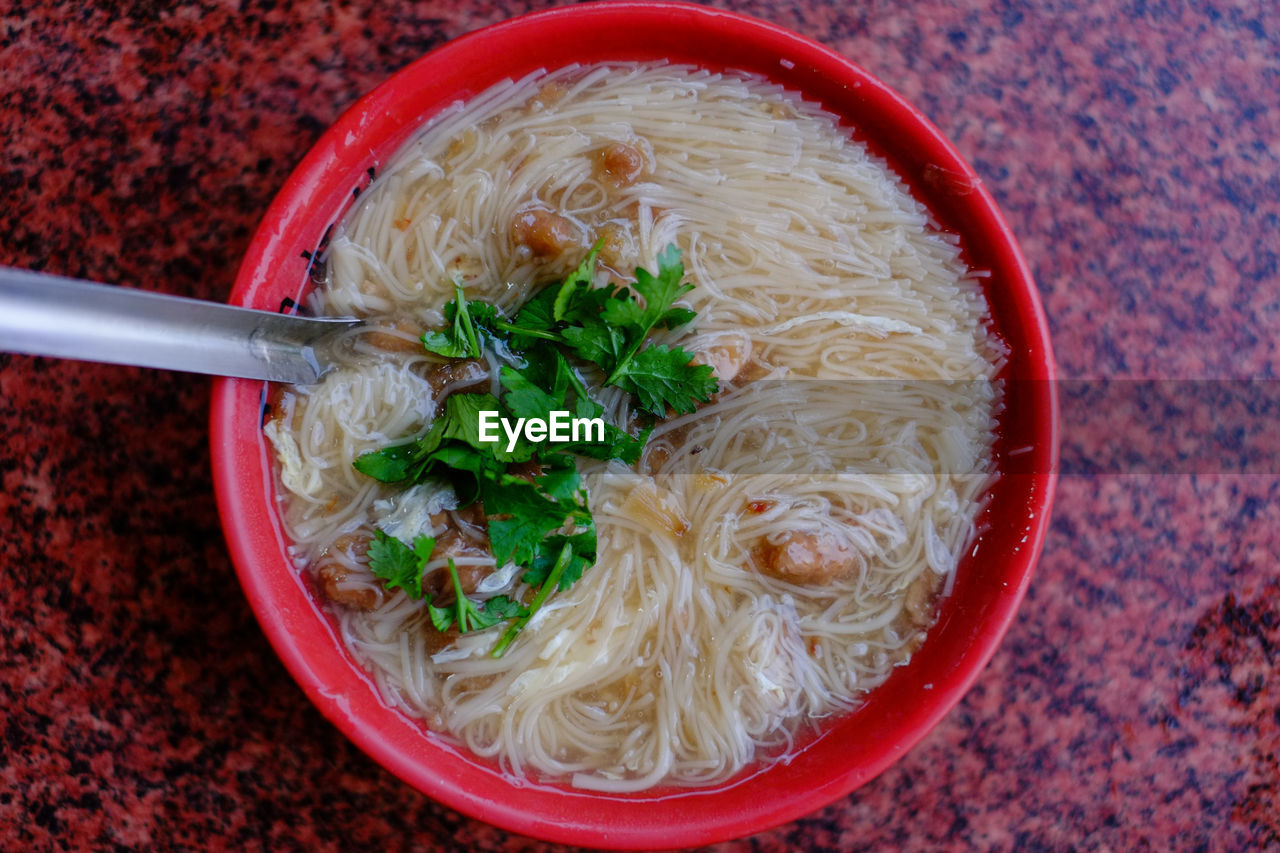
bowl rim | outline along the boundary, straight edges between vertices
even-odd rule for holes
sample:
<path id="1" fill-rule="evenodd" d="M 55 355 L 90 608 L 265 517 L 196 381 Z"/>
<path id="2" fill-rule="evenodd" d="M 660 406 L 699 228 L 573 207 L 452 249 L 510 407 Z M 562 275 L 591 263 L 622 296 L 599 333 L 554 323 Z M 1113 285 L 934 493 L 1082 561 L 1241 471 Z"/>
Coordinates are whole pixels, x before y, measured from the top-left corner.
<path id="1" fill-rule="evenodd" d="M 715 786 L 628 796 L 600 795 L 535 784 L 520 786 L 422 731 L 411 720 L 381 704 L 372 680 L 352 667 L 333 630 L 286 559 L 283 532 L 275 516 L 270 465 L 262 439 L 247 439 L 260 424 L 265 388 L 261 382 L 220 378 L 213 385 L 210 440 L 217 503 L 236 571 L 261 627 L 286 667 L 318 709 L 357 746 L 404 781 L 450 807 L 506 829 L 556 842 L 637 849 L 706 844 L 750 834 L 801 817 L 853 791 L 883 771 L 927 734 L 960 700 L 992 657 L 1024 596 L 1046 535 L 1058 473 L 1058 422 L 1054 364 L 1047 320 L 1031 273 L 1006 222 L 977 174 L 924 115 L 869 72 L 824 45 L 749 15 L 679 2 L 633 0 L 579 5 L 528 13 L 460 36 L 409 64 L 355 103 L 315 143 L 275 196 L 245 254 L 230 302 L 274 309 L 278 281 L 310 266 L 293 238 L 305 219 L 325 218 L 310 208 L 318 187 L 346 192 L 373 152 L 363 141 L 367 134 L 390 133 L 378 151 L 389 153 L 420 123 L 451 100 L 439 100 L 425 113 L 405 104 L 408 87 L 417 87 L 416 104 L 448 92 L 464 98 L 511 74 L 466 70 L 476 57 L 489 57 L 502 70 L 529 59 L 531 40 L 591 44 L 591 52 L 625 60 L 657 59 L 675 53 L 697 56 L 711 40 L 748 45 L 773 79 L 783 79 L 840 115 L 865 114 L 852 133 L 908 140 L 902 148 L 879 149 L 919 196 L 932 177 L 946 185 L 929 189 L 928 203 L 946 224 L 960 211 L 965 219 L 966 252 L 979 251 L 997 265 L 1001 290 L 987 294 L 993 310 L 1020 339 L 1008 367 L 1027 410 L 1013 413 L 1022 428 L 1018 441 L 1032 448 L 1005 477 L 1020 527 L 995 534 L 1011 548 L 994 579 L 1001 585 L 974 610 L 956 610 L 931 631 L 957 633 L 964 645 L 940 661 L 927 695 L 888 682 L 869 696 L 868 707 L 885 691 L 920 703 L 867 728 L 886 737 L 855 759 L 811 760 L 805 756 L 832 751 L 807 748 L 800 757 Z M 843 720 L 814 738 L 816 745 L 850 729 Z M 705 48 L 719 58 L 746 48 Z"/>

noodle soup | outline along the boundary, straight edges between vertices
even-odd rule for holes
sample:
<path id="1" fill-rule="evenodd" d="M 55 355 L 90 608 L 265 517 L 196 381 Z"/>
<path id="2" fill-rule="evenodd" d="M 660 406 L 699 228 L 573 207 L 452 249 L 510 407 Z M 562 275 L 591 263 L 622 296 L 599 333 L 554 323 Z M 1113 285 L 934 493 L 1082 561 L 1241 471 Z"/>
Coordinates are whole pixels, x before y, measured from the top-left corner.
<path id="1" fill-rule="evenodd" d="M 281 513 L 299 569 L 307 573 L 387 703 L 514 773 L 606 792 L 716 783 L 760 760 L 782 756 L 804 729 L 852 708 L 920 645 L 969 541 L 988 486 L 1002 351 L 988 333 L 982 292 L 953 239 L 939 232 L 899 181 L 829 116 L 761 79 L 670 66 L 573 67 L 497 86 L 438 118 L 390 162 L 334 231 L 311 307 L 316 313 L 368 317 L 371 326 L 353 339 L 351 359 L 314 386 L 282 389 L 265 428 L 279 463 Z M 602 273 L 623 284 L 670 245 L 679 246 L 692 290 L 681 301 L 698 314 L 693 326 L 659 333 L 715 369 L 720 392 L 695 412 L 659 421 L 637 466 L 580 460 L 599 534 L 599 559 L 575 584 L 554 594 L 501 657 L 490 656 L 498 631 L 446 634 L 434 628 L 424 602 L 387 586 L 369 570 L 369 545 L 380 533 L 407 542 L 427 533 L 438 541 L 423 582 L 442 590 L 449 558 L 476 598 L 530 593 L 514 564 L 498 565 L 486 543 L 484 514 L 437 481 L 399 489 L 361 475 L 353 460 L 392 441 L 425 434 L 454 390 L 496 381 L 497 358 L 451 365 L 421 348 L 420 334 L 446 326 L 445 308 L 460 281 L 467 295 L 513 313 L 541 288 L 568 275 L 598 243 Z M 592 393 L 615 424 L 628 416 L 619 389 L 596 386 Z"/>

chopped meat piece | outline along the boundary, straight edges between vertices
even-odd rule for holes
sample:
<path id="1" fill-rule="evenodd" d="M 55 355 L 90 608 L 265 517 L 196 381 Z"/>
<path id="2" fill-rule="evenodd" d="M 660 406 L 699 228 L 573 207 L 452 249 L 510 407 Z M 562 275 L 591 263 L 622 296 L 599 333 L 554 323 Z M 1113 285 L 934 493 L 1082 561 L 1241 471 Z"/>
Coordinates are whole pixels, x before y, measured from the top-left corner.
<path id="1" fill-rule="evenodd" d="M 446 557 L 489 557 L 489 549 L 480 547 L 451 531 L 435 542 L 435 556 Z M 453 579 L 449 577 L 449 569 L 440 569 L 426 574 L 422 580 L 422 592 L 429 594 L 434 605 L 441 607 L 453 601 Z M 462 584 L 462 596 L 470 596 L 485 578 L 493 574 L 493 566 L 476 566 L 468 564 L 459 565 L 454 561 L 454 569 L 458 569 L 458 583 Z"/>
<path id="2" fill-rule="evenodd" d="M 492 558 L 492 551 L 488 541 L 486 526 L 487 520 L 481 503 L 477 502 L 449 513 L 448 528 L 436 538 L 435 548 L 432 555 L 433 559 Z M 438 605 L 453 601 L 455 597 L 451 579 L 447 570 L 432 571 L 424 578 L 423 591 L 432 595 Z M 496 569 L 491 565 L 472 565 L 468 563 L 461 564 L 455 563 L 463 593 L 467 595 L 474 593 L 479 583 Z"/>
<path id="3" fill-rule="evenodd" d="M 381 596 L 377 589 L 369 586 L 344 584 L 350 573 L 348 569 L 336 563 L 326 562 L 316 572 L 318 582 L 321 590 L 327 598 L 336 603 L 359 610 L 371 610 L 379 604 Z"/>
<path id="4" fill-rule="evenodd" d="M 669 445 L 651 443 L 646 446 L 643 457 L 644 469 L 648 474 L 652 475 L 662 469 L 672 456 L 673 452 Z"/>
<path id="5" fill-rule="evenodd" d="M 563 99 L 569 90 L 564 84 L 558 81 L 552 81 L 543 85 L 533 99 L 529 102 L 528 108 L 530 112 L 536 112 L 556 104 Z"/>
<path id="6" fill-rule="evenodd" d="M 442 632 L 437 630 L 432 626 L 428 624 L 426 628 L 422 633 L 425 651 L 428 656 L 436 654 L 451 646 L 462 635 L 456 626 L 450 626 L 448 630 Z"/>
<path id="7" fill-rule="evenodd" d="M 507 473 L 512 476 L 517 477 L 531 483 L 543 473 L 543 466 L 535 461 L 531 460 L 528 462 L 513 464 L 508 468 Z"/>
<path id="8" fill-rule="evenodd" d="M 453 519 L 466 530 L 471 539 L 478 539 L 487 542 L 487 517 L 482 503 L 477 501 L 455 510 L 452 514 Z"/>
<path id="9" fill-rule="evenodd" d="M 329 552 L 340 552 L 352 558 L 361 558 L 368 552 L 369 539 L 363 536 L 347 533 L 337 537 L 329 548 Z"/>
<path id="10" fill-rule="evenodd" d="M 692 425 L 686 424 L 669 431 L 659 439 L 652 440 L 647 443 L 642 458 L 645 471 L 651 475 L 664 467 L 676 455 L 678 450 L 685 444 Z M 696 448 L 692 448 L 691 453 L 701 452 Z"/>
<path id="11" fill-rule="evenodd" d="M 478 557 L 487 557 L 492 555 L 487 541 L 468 536 L 466 531 L 450 528 L 436 539 L 436 545 L 433 557 L 445 558 Z"/>
<path id="12" fill-rule="evenodd" d="M 783 119 L 794 118 L 795 114 L 794 110 L 789 104 L 783 103 L 771 103 L 763 106 L 764 112 L 774 118 Z"/>
<path id="13" fill-rule="evenodd" d="M 600 263 L 619 275 L 623 275 L 624 261 L 629 252 L 628 237 L 625 226 L 617 222 L 607 222 L 597 230 L 597 239 L 601 242 Z"/>
<path id="14" fill-rule="evenodd" d="M 581 246 L 582 236 L 580 230 L 572 220 L 543 207 L 527 207 L 516 212 L 512 225 L 512 230 L 515 241 L 528 247 L 535 256 L 551 256 L 559 254 L 567 249 Z"/>
<path id="15" fill-rule="evenodd" d="M 452 162 L 470 154 L 475 148 L 478 135 L 474 128 L 468 128 L 452 141 L 446 155 L 446 160 Z"/>
<path id="16" fill-rule="evenodd" d="M 299 404 L 298 396 L 288 386 L 281 384 L 272 384 L 268 400 L 270 407 L 268 418 L 278 420 L 280 430 L 297 431 L 301 425 L 303 412 L 305 407 Z"/>
<path id="17" fill-rule="evenodd" d="M 746 336 L 724 335 L 713 339 L 711 343 L 694 353 L 691 363 L 711 365 L 718 380 L 722 383 L 732 382 L 739 374 L 752 356 L 752 343 Z"/>
<path id="18" fill-rule="evenodd" d="M 367 332 L 364 336 L 364 340 L 369 346 L 385 352 L 406 353 L 421 353 L 423 348 L 420 338 L 421 332 L 410 328 L 405 323 L 397 323 L 384 330 L 376 330 Z"/>
<path id="19" fill-rule="evenodd" d="M 753 357 L 746 361 L 735 378 L 739 385 L 754 381 L 768 375 L 773 368 L 769 365 Z"/>
<path id="20" fill-rule="evenodd" d="M 906 588 L 904 599 L 904 610 L 916 627 L 927 627 L 932 621 L 934 613 L 934 598 L 942 577 L 934 572 L 926 569 Z"/>
<path id="21" fill-rule="evenodd" d="M 817 586 L 824 585 L 849 574 L 857 567 L 859 556 L 851 546 L 831 530 L 823 530 L 818 532 L 790 531 L 775 541 L 763 539 L 757 548 L 758 564 L 762 572 L 782 580 L 798 584 Z"/>
<path id="22" fill-rule="evenodd" d="M 453 360 L 431 369 L 426 378 L 434 396 L 439 399 L 454 392 L 488 382 L 489 376 L 486 362 L 476 359 L 466 359 L 464 360 Z"/>
<path id="23" fill-rule="evenodd" d="M 645 170 L 646 160 L 643 152 L 635 146 L 620 142 L 616 142 L 609 145 L 600 152 L 598 163 L 601 177 L 618 187 L 632 185 Z"/>

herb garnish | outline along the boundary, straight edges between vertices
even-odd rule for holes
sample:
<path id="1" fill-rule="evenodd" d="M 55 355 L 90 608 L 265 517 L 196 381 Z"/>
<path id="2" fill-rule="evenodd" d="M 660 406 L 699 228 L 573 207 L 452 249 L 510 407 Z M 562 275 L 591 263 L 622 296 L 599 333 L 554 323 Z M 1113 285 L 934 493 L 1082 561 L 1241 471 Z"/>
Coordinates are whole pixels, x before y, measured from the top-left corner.
<path id="1" fill-rule="evenodd" d="M 625 287 L 594 287 L 599 243 L 563 282 L 543 289 L 509 319 L 493 304 L 466 300 L 461 283 L 455 283 L 455 298 L 445 308 L 446 329 L 422 335 L 425 349 L 448 358 L 479 358 L 486 346 L 506 361 L 498 372 L 502 394 L 453 393 L 444 402 L 443 410 L 424 436 L 357 457 L 355 469 L 383 482 L 409 484 L 440 476 L 451 482 L 462 506 L 480 500 L 488 517 L 490 544 L 498 566 L 511 562 L 524 569 L 522 579 L 535 593 L 526 606 L 502 594 L 479 604 L 464 595 L 452 559 L 448 563 L 456 601 L 437 608 L 426 595 L 431 621 L 440 630 L 477 631 L 513 619 L 491 652 L 499 657 L 554 590 L 570 587 L 597 559 L 596 529 L 573 455 L 636 464 L 656 418 L 671 412 L 689 413 L 719 390 L 711 366 L 691 364 L 692 354 L 680 348 L 645 343 L 655 328 L 673 329 L 693 321 L 696 313 L 673 303 L 693 287 L 684 283 L 680 249 L 670 245 L 658 257 L 658 274 L 637 268 L 634 292 Z M 573 363 L 592 365 L 605 377 L 603 383 L 626 391 L 648 426 L 634 436 L 621 425 L 606 423 L 604 440 L 537 444 L 523 437 L 509 444 L 481 441 L 478 424 L 480 411 L 495 411 L 514 419 L 547 419 L 553 411 L 569 411 L 582 418 L 603 418 L 603 407 L 595 401 Z M 429 536 L 418 536 L 410 546 L 378 530 L 369 550 L 370 569 L 390 589 L 400 587 L 413 598 L 425 598 L 420 584 L 435 543 Z M 535 474 L 513 475 L 513 465 Z"/>

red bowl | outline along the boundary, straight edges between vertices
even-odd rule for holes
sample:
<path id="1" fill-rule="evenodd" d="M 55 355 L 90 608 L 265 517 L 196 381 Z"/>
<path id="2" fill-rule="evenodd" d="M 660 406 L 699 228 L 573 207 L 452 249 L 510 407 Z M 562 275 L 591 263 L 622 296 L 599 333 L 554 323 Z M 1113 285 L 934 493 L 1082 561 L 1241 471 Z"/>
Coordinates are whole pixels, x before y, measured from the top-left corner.
<path id="1" fill-rule="evenodd" d="M 263 629 L 291 673 L 323 714 L 373 758 L 422 792 L 465 813 L 516 832 L 567 843 L 628 848 L 704 844 L 752 833 L 802 816 L 864 785 L 912 747 L 957 703 L 991 657 L 1024 594 L 1047 529 L 1057 466 L 1057 415 L 1050 337 L 1035 285 L 1006 222 L 973 170 L 922 114 L 862 68 L 820 45 L 771 24 L 737 14 L 683 4 L 627 2 L 579 6 L 531 14 L 463 36 L 408 66 L 356 104 L 322 137 L 292 174 L 265 215 L 239 271 L 232 303 L 273 310 L 308 287 L 309 254 L 350 203 L 352 192 L 434 113 L 505 78 L 574 62 L 670 59 L 715 70 L 738 69 L 761 73 L 839 115 L 853 134 L 886 158 L 945 228 L 960 234 L 969 265 L 992 272 L 985 286 L 995 332 L 1009 346 L 1006 398 L 996 449 L 1002 473 L 980 522 L 985 531 L 959 567 L 955 586 L 924 646 L 856 711 L 832 723 L 788 762 L 774 764 L 713 787 L 610 796 L 547 785 L 516 784 L 495 769 L 425 733 L 420 724 L 389 708 L 345 648 L 286 556 L 286 541 L 276 515 L 269 455 L 260 430 L 264 383 L 224 379 L 215 384 L 211 423 L 212 456 L 219 508 L 241 583 Z"/>

